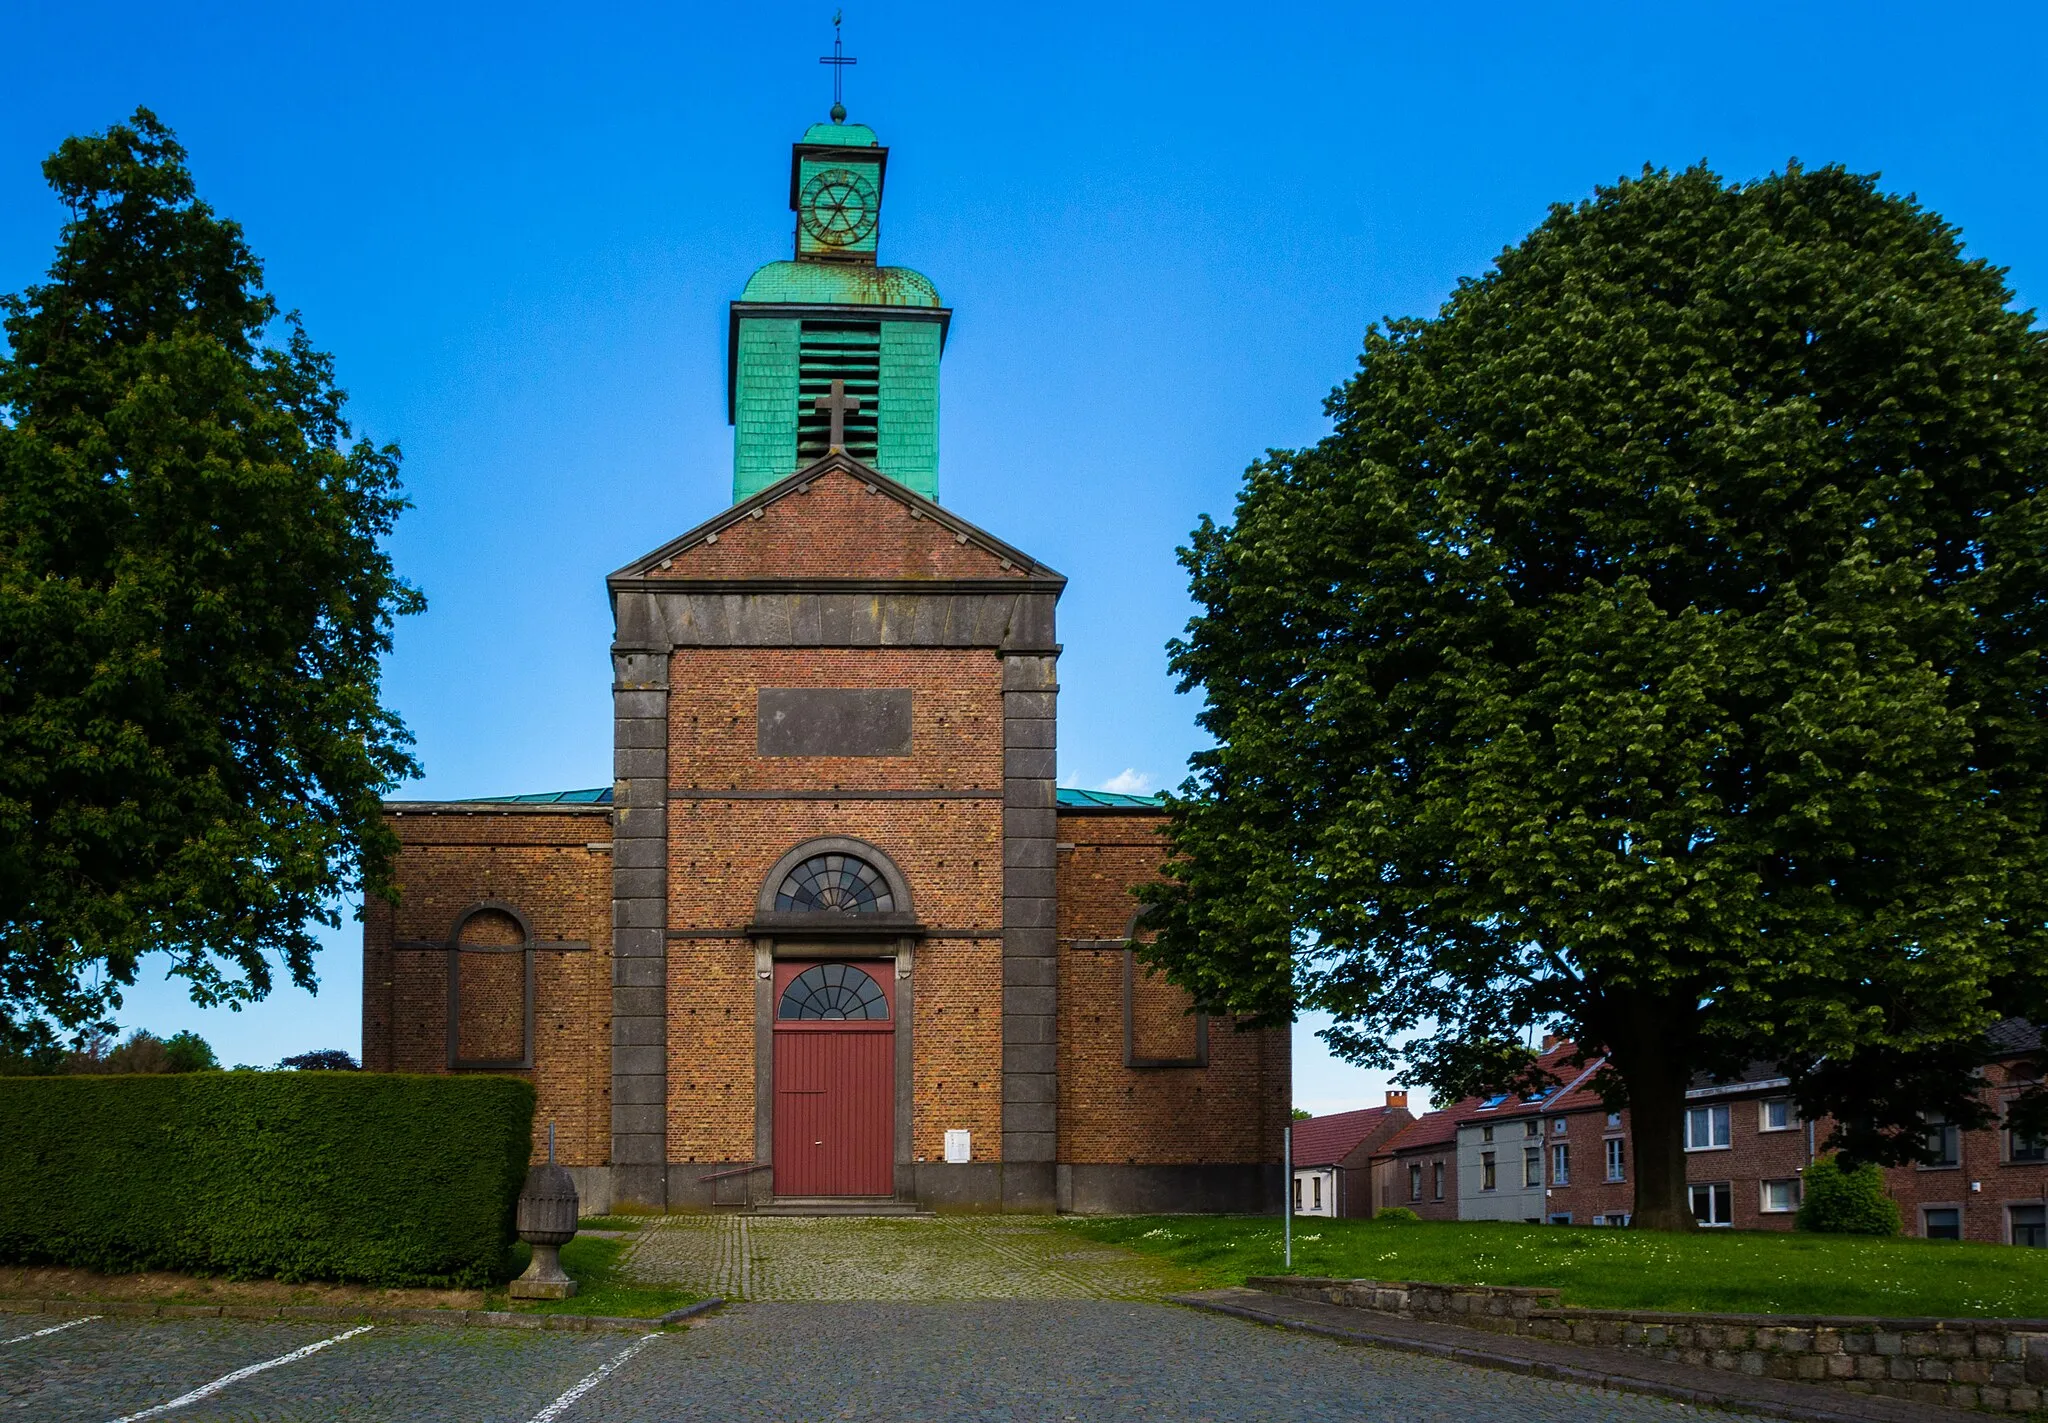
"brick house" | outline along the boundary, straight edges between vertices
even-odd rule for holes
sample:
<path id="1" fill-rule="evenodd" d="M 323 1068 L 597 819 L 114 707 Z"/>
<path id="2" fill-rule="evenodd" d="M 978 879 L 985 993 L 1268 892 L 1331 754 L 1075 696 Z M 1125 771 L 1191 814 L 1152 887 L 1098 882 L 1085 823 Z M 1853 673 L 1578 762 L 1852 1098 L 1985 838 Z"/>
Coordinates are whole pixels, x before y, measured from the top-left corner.
<path id="1" fill-rule="evenodd" d="M 1413 1121 L 1404 1091 L 1389 1091 L 1383 1106 L 1296 1120 L 1292 1132 L 1293 1208 L 1296 1214 L 1335 1217 L 1370 1217 L 1374 1211 L 1372 1161 L 1386 1142 Z"/>
<path id="2" fill-rule="evenodd" d="M 1135 886 L 1158 875 L 1164 814 L 1156 800 L 1055 787 L 1059 573 L 938 503 L 937 368 L 951 314 L 921 274 L 875 264 L 886 151 L 864 125 L 817 124 L 793 151 L 789 200 L 799 219 L 796 257 L 757 271 L 728 315 L 735 503 L 611 574 L 615 781 L 607 788 L 452 803 L 389 802 L 403 901 L 365 916 L 364 1065 L 378 1071 L 522 1073 L 536 1084 L 538 1140 L 549 1126 L 588 1206 L 766 1206 L 796 1198 L 1016 1210 L 1277 1210 L 1291 1079 L 1286 1030 L 1236 1031 L 1134 961 Z"/>
<path id="3" fill-rule="evenodd" d="M 1470 1098 L 1419 1118 L 1382 1148 L 1376 1159 L 1379 1205 L 1404 1204 L 1429 1218 L 1519 1220 L 1582 1225 L 1626 1225 L 1634 1207 L 1628 1111 L 1610 1112 L 1590 1084 L 1601 1058 L 1570 1066 L 1571 1043 L 1547 1040 L 1543 1059 L 1563 1083 L 1539 1099 Z M 1972 1131 L 1930 1122 L 1934 1161 L 1885 1171 L 1887 1192 L 1900 1204 L 1903 1231 L 1916 1236 L 2048 1247 L 2048 1144 L 2018 1136 L 2002 1125 L 2005 1103 L 2040 1079 L 2044 1054 L 2039 1031 L 2023 1020 L 2008 1020 L 1991 1031 L 1983 1073 L 1983 1096 L 2000 1124 Z M 1692 1207 L 1703 1226 L 1790 1231 L 1802 1198 L 1802 1174 L 1826 1141 L 1833 1124 L 1800 1120 L 1789 1079 L 1769 1063 L 1757 1063 L 1730 1081 L 1700 1077 L 1686 1093 L 1686 1171 Z M 1445 1200 L 1410 1198 L 1450 1152 L 1462 1166 Z M 1487 1188 L 1485 1153 L 1492 1152 L 1493 1187 Z"/>

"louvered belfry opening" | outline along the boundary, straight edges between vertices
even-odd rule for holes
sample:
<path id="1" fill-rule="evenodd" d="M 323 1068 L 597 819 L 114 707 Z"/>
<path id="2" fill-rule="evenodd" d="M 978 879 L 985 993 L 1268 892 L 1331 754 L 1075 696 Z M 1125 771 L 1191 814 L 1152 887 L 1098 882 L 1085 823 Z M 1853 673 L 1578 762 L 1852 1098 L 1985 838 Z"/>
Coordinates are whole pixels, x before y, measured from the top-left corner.
<path id="1" fill-rule="evenodd" d="M 801 323 L 797 454 L 799 467 L 827 454 L 830 434 L 830 415 L 815 408 L 816 399 L 828 394 L 833 380 L 843 381 L 846 394 L 860 399 L 860 409 L 845 418 L 845 449 L 850 456 L 873 465 L 877 454 L 877 413 L 880 357 L 880 325 L 874 322 L 807 321 Z"/>

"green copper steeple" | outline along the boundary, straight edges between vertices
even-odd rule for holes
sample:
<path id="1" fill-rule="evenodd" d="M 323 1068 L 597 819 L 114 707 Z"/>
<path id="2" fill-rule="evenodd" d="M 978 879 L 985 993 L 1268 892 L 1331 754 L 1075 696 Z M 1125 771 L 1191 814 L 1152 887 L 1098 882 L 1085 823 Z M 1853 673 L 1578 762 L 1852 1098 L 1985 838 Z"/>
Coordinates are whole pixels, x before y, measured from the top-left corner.
<path id="1" fill-rule="evenodd" d="M 911 269 L 876 265 L 887 150 L 866 125 L 843 123 L 843 109 L 835 108 L 835 122 L 813 125 L 793 148 L 789 202 L 797 216 L 794 260 L 772 262 L 755 272 L 730 310 L 728 412 L 734 430 L 734 500 L 743 499 L 828 452 L 830 416 L 816 405 L 837 379 L 859 408 L 845 416 L 845 452 L 925 496 L 937 499 L 938 367 L 950 316 L 929 280 Z"/>

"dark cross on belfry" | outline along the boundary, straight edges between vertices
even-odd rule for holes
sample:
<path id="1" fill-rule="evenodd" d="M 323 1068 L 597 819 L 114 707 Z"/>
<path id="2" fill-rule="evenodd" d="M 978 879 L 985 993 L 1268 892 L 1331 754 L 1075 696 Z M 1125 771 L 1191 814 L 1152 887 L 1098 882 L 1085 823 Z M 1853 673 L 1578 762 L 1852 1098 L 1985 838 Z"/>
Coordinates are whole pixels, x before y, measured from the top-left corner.
<path id="1" fill-rule="evenodd" d="M 814 402 L 814 410 L 829 413 L 830 421 L 829 449 L 843 451 L 846 415 L 860 411 L 861 403 L 859 397 L 846 394 L 844 381 L 836 379 L 831 382 L 830 394 L 817 397 Z"/>
<path id="2" fill-rule="evenodd" d="M 846 117 L 846 111 L 843 104 L 843 70 L 845 66 L 857 64 L 857 59 L 843 56 L 840 32 L 842 12 L 835 11 L 833 22 L 835 31 L 833 56 L 819 58 L 819 63 L 833 66 L 834 100 L 830 115 L 835 124 L 843 123 Z"/>

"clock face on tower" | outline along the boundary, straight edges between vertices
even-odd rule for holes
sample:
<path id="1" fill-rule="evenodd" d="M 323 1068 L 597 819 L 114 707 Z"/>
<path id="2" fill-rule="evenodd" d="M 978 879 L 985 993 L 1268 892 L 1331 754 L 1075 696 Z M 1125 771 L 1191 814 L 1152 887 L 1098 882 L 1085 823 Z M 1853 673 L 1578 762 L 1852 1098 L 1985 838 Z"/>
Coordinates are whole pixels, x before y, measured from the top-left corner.
<path id="1" fill-rule="evenodd" d="M 879 213 L 879 196 L 866 176 L 848 169 L 836 168 L 818 172 L 805 184 L 800 197 L 800 218 L 804 228 L 814 240 L 828 247 L 847 247 L 863 241 L 875 230 Z"/>

